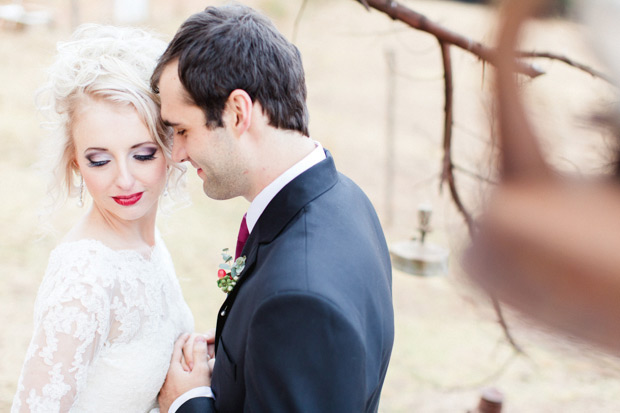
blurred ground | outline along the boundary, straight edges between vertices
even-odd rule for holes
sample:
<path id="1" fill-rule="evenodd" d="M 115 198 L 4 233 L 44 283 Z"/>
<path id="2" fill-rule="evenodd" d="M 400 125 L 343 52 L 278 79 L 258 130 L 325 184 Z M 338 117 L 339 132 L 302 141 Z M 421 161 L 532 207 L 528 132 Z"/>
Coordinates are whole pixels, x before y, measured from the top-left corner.
<path id="1" fill-rule="evenodd" d="M 486 297 L 477 293 L 459 271 L 457 258 L 466 242 L 465 228 L 447 196 L 438 192 L 443 114 L 442 66 L 435 38 L 400 25 L 376 11 L 368 12 L 353 0 L 309 0 L 297 29 L 296 42 L 302 52 L 307 73 L 312 136 L 332 151 L 339 169 L 359 183 L 373 201 L 383 222 L 390 244 L 415 235 L 417 203 L 429 200 L 434 204 L 433 227 L 428 240 L 452 249 L 451 271 L 446 277 L 418 278 L 394 270 L 394 301 L 396 316 L 396 341 L 381 403 L 381 412 L 464 412 L 476 405 L 480 388 L 494 385 L 506 394 L 505 412 L 614 412 L 620 410 L 619 361 L 580 344 L 568 342 L 534 328 L 513 314 L 508 315 L 513 333 L 528 355 L 516 357 L 504 338 Z M 0 183 L 4 200 L 0 204 L 0 314 L 4 323 L 0 337 L 0 411 L 8 411 L 32 328 L 33 301 L 51 249 L 81 211 L 71 202 L 52 219 L 57 233 L 41 235 L 37 212 L 45 192 L 45 179 L 33 169 L 40 140 L 45 139 L 33 106 L 33 96 L 54 53 L 54 44 L 71 33 L 69 1 L 41 0 L 40 4 L 55 11 L 55 26 L 16 31 L 0 28 L 0 143 Z M 587 130 L 586 114 L 604 108 L 609 100 L 609 85 L 563 65 L 544 61 L 539 64 L 549 73 L 528 84 L 528 106 L 547 140 L 544 144 L 556 166 L 567 171 L 586 174 L 606 170 L 610 145 L 601 133 Z M 160 218 L 159 226 L 173 256 L 186 298 L 195 315 L 198 331 L 214 326 L 215 314 L 224 297 L 214 284 L 220 249 L 234 245 L 239 220 L 248 205 L 242 198 L 219 203 L 206 198 L 194 173 L 189 171 L 192 206 Z M 472 173 L 488 175 L 491 162 L 489 93 L 492 75 L 471 56 L 455 49 L 455 163 Z M 404 3 L 450 28 L 484 42 L 493 42 L 493 12 L 481 6 L 428 0 L 410 1 Z M 578 28 L 572 23 L 550 20 L 529 25 L 527 43 L 532 49 L 555 52 L 596 65 Z M 148 26 L 170 38 L 180 23 L 190 14 L 216 2 L 151 0 L 152 10 Z M 397 76 L 395 121 L 396 155 L 388 160 L 385 143 L 387 66 L 385 56 L 388 50 L 395 51 Z M 259 0 L 242 2 L 263 9 L 290 39 L 301 0 Z M 468 206 L 477 211 L 484 201 L 481 182 L 460 171 L 456 179 Z M 81 21 L 111 22 L 111 1 L 89 3 L 78 1 Z M 393 181 L 394 196 L 386 195 L 387 178 Z M 387 164 L 393 164 L 396 176 L 385 178 Z"/>

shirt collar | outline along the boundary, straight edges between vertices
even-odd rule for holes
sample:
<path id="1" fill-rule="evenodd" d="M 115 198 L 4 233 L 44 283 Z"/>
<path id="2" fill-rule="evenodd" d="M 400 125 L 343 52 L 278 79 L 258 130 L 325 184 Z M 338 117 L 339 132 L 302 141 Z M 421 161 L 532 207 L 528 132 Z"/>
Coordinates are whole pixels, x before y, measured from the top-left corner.
<path id="1" fill-rule="evenodd" d="M 273 181 L 260 192 L 251 203 L 247 212 L 246 221 L 249 232 L 251 233 L 256 223 L 267 206 L 278 193 L 281 189 L 298 176 L 326 158 L 324 150 L 320 142 L 314 141 L 315 149 L 305 157 L 290 168 Z"/>

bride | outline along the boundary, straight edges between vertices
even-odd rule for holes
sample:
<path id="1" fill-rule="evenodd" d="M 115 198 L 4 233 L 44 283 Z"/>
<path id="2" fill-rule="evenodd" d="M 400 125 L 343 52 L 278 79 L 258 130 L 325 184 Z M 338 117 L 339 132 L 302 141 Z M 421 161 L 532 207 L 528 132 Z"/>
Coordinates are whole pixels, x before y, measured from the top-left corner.
<path id="1" fill-rule="evenodd" d="M 179 181 L 183 171 L 170 160 L 171 135 L 159 116 L 158 97 L 152 94 L 149 84 L 151 73 L 166 45 L 146 32 L 136 29 L 94 25 L 80 26 L 68 42 L 59 44 L 57 56 L 49 72 L 49 80 L 41 94 L 50 101 L 40 109 L 51 115 L 59 150 L 53 154 L 56 187 L 63 196 L 78 193 L 78 205 L 82 205 L 86 189 L 92 197 L 92 205 L 49 256 L 48 266 L 35 302 L 33 336 L 27 352 L 11 412 L 29 411 L 34 412 L 146 412 L 157 408 L 157 396 L 166 376 L 175 340 L 183 333 L 193 331 L 193 317 L 183 298 L 169 254 L 155 227 L 156 215 L 161 196 Z"/>

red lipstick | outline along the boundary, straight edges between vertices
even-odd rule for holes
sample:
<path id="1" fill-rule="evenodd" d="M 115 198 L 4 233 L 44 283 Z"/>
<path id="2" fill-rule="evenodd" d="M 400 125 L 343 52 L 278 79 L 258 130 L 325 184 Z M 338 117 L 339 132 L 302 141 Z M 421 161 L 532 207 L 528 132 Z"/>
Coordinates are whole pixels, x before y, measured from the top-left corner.
<path id="1" fill-rule="evenodd" d="M 125 196 L 116 196 L 112 198 L 120 205 L 125 206 L 130 206 L 136 204 L 141 198 L 143 194 L 143 192 L 139 192 L 141 193 L 137 193 Z"/>

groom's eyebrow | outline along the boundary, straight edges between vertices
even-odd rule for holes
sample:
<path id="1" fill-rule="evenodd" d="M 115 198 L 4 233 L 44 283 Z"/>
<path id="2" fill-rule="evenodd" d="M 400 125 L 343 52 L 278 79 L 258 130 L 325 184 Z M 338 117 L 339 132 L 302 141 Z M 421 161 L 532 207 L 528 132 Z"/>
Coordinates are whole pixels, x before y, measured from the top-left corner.
<path id="1" fill-rule="evenodd" d="M 162 119 L 164 124 L 169 127 L 179 126 L 178 125 L 180 124 L 176 122 L 167 121 L 169 120 Z"/>

